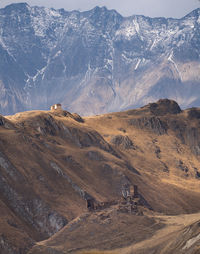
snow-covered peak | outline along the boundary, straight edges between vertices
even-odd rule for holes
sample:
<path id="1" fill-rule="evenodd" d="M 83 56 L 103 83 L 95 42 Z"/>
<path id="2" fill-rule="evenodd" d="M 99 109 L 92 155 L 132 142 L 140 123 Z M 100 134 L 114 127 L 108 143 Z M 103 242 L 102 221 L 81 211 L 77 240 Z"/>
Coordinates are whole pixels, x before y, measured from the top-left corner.
<path id="1" fill-rule="evenodd" d="M 26 103 L 30 102 L 34 105 L 41 105 L 41 101 L 45 101 L 46 105 L 50 102 L 54 105 L 55 96 L 58 101 L 64 100 L 63 95 L 72 94 L 71 99 L 67 100 L 74 104 L 75 99 L 85 91 L 89 91 L 91 84 L 95 85 L 96 80 L 109 91 L 111 89 L 113 94 L 117 93 L 116 86 L 120 89 L 121 84 L 129 77 L 133 78 L 124 85 L 133 84 L 134 88 L 129 91 L 135 91 L 128 100 L 138 99 L 140 95 L 145 97 L 144 91 L 148 91 L 150 85 L 149 78 L 158 83 L 160 75 L 165 74 L 171 76 L 175 75 L 175 79 L 181 82 L 187 78 L 184 71 L 186 67 L 182 65 L 200 60 L 199 8 L 182 19 L 153 18 L 137 15 L 129 17 L 123 17 L 114 10 L 109 10 L 104 7 L 96 7 L 89 11 L 66 11 L 62 9 L 58 10 L 35 6 L 31 7 L 26 4 L 14 4 L 0 10 L 0 44 L 2 51 L 2 58 L 0 54 L 0 66 L 6 66 L 11 63 L 15 66 L 9 73 L 7 78 L 0 68 L 0 73 L 10 85 L 12 79 L 14 86 L 23 87 L 26 94 Z M 154 69 L 157 64 L 168 65 L 165 69 Z M 196 80 L 199 76 L 199 66 L 194 70 L 190 67 L 192 73 L 198 73 Z M 121 96 L 117 94 L 118 101 L 123 101 L 124 105 L 128 105 Z M 150 75 L 145 77 L 147 71 Z M 92 88 L 95 96 L 96 91 Z M 33 94 L 36 99 L 31 98 Z M 11 67 L 6 67 L 8 71 Z"/>
<path id="2" fill-rule="evenodd" d="M 52 8 L 51 9 L 47 8 L 45 8 L 46 15 L 54 17 L 61 17 L 61 14 L 59 13 L 60 12 Z"/>
<path id="3" fill-rule="evenodd" d="M 200 8 L 198 8 L 194 10 L 188 14 L 184 17 L 182 18 L 196 17 L 198 18 L 200 15 Z"/>
<path id="4" fill-rule="evenodd" d="M 31 8 L 27 3 L 15 3 L 8 5 L 4 8 L 0 9 L 1 10 L 3 10 L 5 14 L 9 15 L 10 14 L 13 12 L 21 13 L 25 12 L 30 11 L 30 7 Z"/>

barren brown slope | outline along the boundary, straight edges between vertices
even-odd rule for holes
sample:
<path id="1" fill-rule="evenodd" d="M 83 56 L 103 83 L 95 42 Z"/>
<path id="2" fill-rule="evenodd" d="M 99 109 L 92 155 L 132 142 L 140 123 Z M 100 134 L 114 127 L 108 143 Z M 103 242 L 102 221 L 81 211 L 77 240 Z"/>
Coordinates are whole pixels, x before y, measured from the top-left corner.
<path id="1" fill-rule="evenodd" d="M 200 109 L 181 110 L 174 101 L 162 100 L 137 110 L 92 117 L 83 118 L 65 111 L 36 111 L 20 113 L 13 116 L 1 117 L 0 136 L 0 180 L 1 204 L 0 209 L 6 214 L 1 219 L 0 233 L 1 237 L 0 247 L 2 253 L 26 253 L 28 248 L 36 242 L 52 237 L 43 246 L 40 253 L 47 253 L 47 248 L 55 252 L 67 253 L 68 249 L 76 249 L 79 242 L 79 250 L 86 248 L 111 249 L 127 246 L 150 237 L 164 225 L 152 217 L 152 213 L 174 214 L 193 213 L 200 211 L 199 199 L 200 195 L 199 185 L 200 169 L 199 155 L 200 151 L 200 135 L 199 131 L 200 119 Z M 121 197 L 121 189 L 125 185 L 138 185 L 143 207 L 139 207 L 147 214 L 138 218 L 138 216 L 118 213 L 115 206 Z M 87 213 L 85 200 L 92 198 L 96 203 L 107 202 L 114 205 L 114 207 L 107 207 L 108 211 L 102 211 L 104 219 L 106 213 L 111 213 L 108 225 L 101 220 L 101 214 L 89 214 L 85 222 L 80 221 L 75 228 L 69 229 L 74 219 Z M 124 224 L 133 224 L 132 237 L 128 238 L 129 232 Z M 90 242 L 90 235 L 93 242 L 91 246 L 84 244 L 84 237 Z M 30 253 L 39 253 L 36 245 Z M 99 233 L 93 238 L 92 232 L 97 229 Z M 136 233 L 139 227 L 138 222 L 141 226 L 140 235 Z M 101 221 L 101 223 L 94 223 L 95 218 Z M 16 232 L 15 237 L 11 237 L 11 232 Z M 104 236 L 101 233 L 101 227 L 103 232 L 107 229 Z M 109 242 L 104 246 L 104 238 Z M 150 207 L 154 211 L 148 211 Z M 82 231 L 76 228 L 80 226 Z M 57 243 L 58 237 L 61 242 Z M 116 236 L 113 232 L 118 232 Z M 69 241 L 70 237 L 74 238 Z"/>
<path id="2" fill-rule="evenodd" d="M 140 254 L 144 253 L 155 254 L 177 254 L 175 253 L 183 254 L 187 253 L 188 254 L 196 254 L 200 253 L 200 214 L 199 213 L 195 214 L 186 215 L 170 216 L 158 216 L 157 218 L 162 220 L 165 225 L 163 228 L 155 233 L 154 236 L 147 240 L 142 241 L 129 247 L 122 250 L 117 250 L 125 254 L 129 254 L 133 253 Z"/>
<path id="3" fill-rule="evenodd" d="M 114 214 L 107 211 L 105 216 L 102 220 L 102 212 L 98 214 L 94 213 L 87 216 L 87 220 L 82 218 L 78 221 L 74 221 L 48 240 L 37 243 L 29 253 L 30 254 L 48 254 L 52 253 L 59 254 L 71 253 L 82 254 L 133 254 L 131 253 L 142 254 L 146 253 L 155 254 L 183 254 L 187 253 L 192 254 L 198 254 L 200 250 L 200 214 L 181 215 L 171 216 L 161 215 L 155 214 L 151 215 L 147 213 L 143 216 L 136 216 L 128 214 Z M 117 218 L 117 223 L 114 219 L 115 215 Z M 112 230 L 115 224 L 115 229 L 113 232 Z M 124 248 L 128 243 L 130 246 Z M 77 243 L 74 245 L 75 238 Z M 78 237 L 79 241 L 74 237 Z M 100 232 L 97 230 L 101 228 Z M 76 225 L 76 227 L 71 228 Z"/>

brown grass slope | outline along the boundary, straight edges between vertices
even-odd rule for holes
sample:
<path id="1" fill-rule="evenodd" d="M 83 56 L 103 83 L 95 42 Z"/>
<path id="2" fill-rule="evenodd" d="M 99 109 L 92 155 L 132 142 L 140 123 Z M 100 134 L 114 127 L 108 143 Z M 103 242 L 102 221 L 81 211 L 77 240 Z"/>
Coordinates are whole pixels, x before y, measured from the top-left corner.
<path id="1" fill-rule="evenodd" d="M 200 151 L 200 110 L 195 108 L 182 111 L 175 102 L 167 100 L 161 100 L 156 103 L 150 104 L 140 109 L 91 117 L 82 118 L 66 111 L 35 111 L 20 113 L 13 116 L 1 117 L 0 122 L 0 205 L 1 216 L 0 225 L 0 249 L 2 254 L 13 253 L 25 254 L 35 242 L 43 241 L 34 246 L 30 253 L 71 253 L 88 249 L 110 250 L 121 248 L 126 251 L 126 247 L 151 238 L 157 232 L 163 228 L 167 228 L 167 223 L 156 217 L 160 213 L 167 215 L 174 215 L 196 213 L 200 210 L 200 179 L 200 163 L 199 159 Z M 121 191 L 124 184 L 137 185 L 141 196 L 153 211 L 141 206 L 144 216 L 120 213 L 114 204 L 103 211 L 88 213 L 86 209 L 85 200 L 92 197 L 97 202 L 109 202 L 116 204 L 121 197 Z M 197 214 L 192 224 L 198 222 L 200 218 Z M 196 233 L 195 229 L 191 236 Z"/>

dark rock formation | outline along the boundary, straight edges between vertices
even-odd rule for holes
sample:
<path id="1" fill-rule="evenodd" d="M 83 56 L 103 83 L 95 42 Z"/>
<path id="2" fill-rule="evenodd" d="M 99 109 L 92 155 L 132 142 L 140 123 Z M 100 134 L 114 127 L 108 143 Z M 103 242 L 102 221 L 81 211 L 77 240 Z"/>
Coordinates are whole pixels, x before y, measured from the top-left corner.
<path id="1" fill-rule="evenodd" d="M 79 129 L 75 128 L 67 128 L 66 130 L 67 134 L 70 134 L 67 136 L 70 136 L 72 141 L 78 145 L 80 147 L 88 147 L 92 146 L 97 147 L 105 151 L 110 153 L 119 158 L 120 156 L 104 139 L 98 132 L 94 131 L 85 131 L 85 132 Z"/>
<path id="2" fill-rule="evenodd" d="M 15 127 L 13 123 L 12 123 L 7 119 L 1 115 L 0 116 L 0 126 L 5 128 L 8 129 L 15 129 Z"/>
<path id="3" fill-rule="evenodd" d="M 54 211 L 35 194 L 33 190 L 32 195 L 28 197 L 26 194 L 21 193 L 9 184 L 9 181 L 4 177 L 2 173 L 0 175 L 0 189 L 1 193 L 7 202 L 7 203 L 11 208 L 18 216 L 32 227 L 39 233 L 44 236 L 51 236 L 67 224 L 67 220 L 63 216 L 59 215 L 56 211 Z"/>
<path id="4" fill-rule="evenodd" d="M 138 186 L 136 185 L 134 185 L 134 190 L 133 197 L 136 198 L 137 198 L 139 194 L 138 190 Z"/>
<path id="5" fill-rule="evenodd" d="M 171 130 L 174 134 L 183 144 L 187 144 L 195 155 L 200 155 L 200 133 L 199 128 L 200 124 L 198 121 L 198 116 L 199 112 L 196 109 L 191 111 L 190 110 L 187 112 L 189 120 L 190 121 L 185 121 L 183 117 L 178 118 L 170 117 L 161 117 L 161 121 L 167 124 L 165 125 L 167 130 Z"/>
<path id="6" fill-rule="evenodd" d="M 83 168 L 81 164 L 74 159 L 71 155 L 69 155 L 63 158 L 66 163 L 68 166 L 69 167 L 74 170 L 76 170 L 78 167 L 78 169 L 82 169 Z"/>
<path id="7" fill-rule="evenodd" d="M 188 173 L 189 171 L 188 167 L 182 162 L 184 161 L 179 160 L 178 165 L 178 166 L 184 173 Z"/>
<path id="8" fill-rule="evenodd" d="M 118 130 L 124 133 L 126 133 L 126 130 L 123 128 L 119 128 Z"/>
<path id="9" fill-rule="evenodd" d="M 172 101 L 174 100 L 165 99 L 161 99 L 157 102 L 155 103 L 151 103 L 146 107 L 149 107 L 151 113 L 157 116 L 162 116 L 168 114 L 177 114 L 181 113 L 181 109 L 177 103 L 178 102 Z"/>
<path id="10" fill-rule="evenodd" d="M 196 178 L 199 179 L 200 179 L 200 172 L 198 171 L 196 171 Z"/>
<path id="11" fill-rule="evenodd" d="M 95 208 L 94 204 L 94 200 L 90 199 L 87 199 L 86 202 L 87 209 L 90 211 L 93 211 Z"/>
<path id="12" fill-rule="evenodd" d="M 0 116 L 0 126 L 3 126 L 5 123 L 5 119 L 1 114 Z"/>
<path id="13" fill-rule="evenodd" d="M 72 116 L 72 118 L 78 122 L 83 123 L 84 123 L 84 121 L 82 117 L 76 113 L 73 113 Z"/>
<path id="14" fill-rule="evenodd" d="M 200 135 L 199 128 L 195 127 L 194 127 L 190 126 L 192 127 L 187 127 L 184 134 L 184 139 L 186 144 L 188 144 L 195 155 L 200 155 Z"/>
<path id="15" fill-rule="evenodd" d="M 43 239 L 52 235 L 58 231 L 67 224 L 67 219 L 61 215 L 56 211 L 40 197 L 32 187 L 25 176 L 16 168 L 7 156 L 1 152 L 0 155 L 0 187 L 1 199 L 3 202 L 18 219 L 20 221 L 28 227 L 39 237 L 37 238 Z M 25 246 L 24 249 L 18 250 L 16 246 L 6 237 L 0 238 L 0 253 L 21 254 L 26 254 L 27 250 Z M 10 219 L 6 222 L 16 230 L 20 230 L 23 232 L 24 229 L 21 225 L 18 229 L 18 222 Z M 25 240 L 24 245 L 28 247 L 34 242 L 31 236 Z"/>
<path id="16" fill-rule="evenodd" d="M 61 127 L 55 120 L 52 115 L 48 114 L 44 115 L 45 114 L 41 114 L 41 115 L 33 119 L 33 122 L 34 126 L 39 133 L 44 136 L 49 135 L 54 136 L 59 132 L 61 132 Z M 23 122 L 22 125 L 24 124 Z"/>
<path id="17" fill-rule="evenodd" d="M 162 168 L 163 172 L 168 173 L 169 173 L 169 167 L 165 164 L 167 163 L 161 162 L 163 166 L 163 170 Z"/>
<path id="18" fill-rule="evenodd" d="M 143 195 L 139 193 L 138 196 L 139 200 L 138 201 L 138 205 L 144 206 L 145 207 L 149 209 L 149 210 L 153 210 L 152 206 L 151 206 L 143 196 Z"/>
<path id="19" fill-rule="evenodd" d="M 136 169 L 131 165 L 129 164 L 131 163 L 127 162 L 125 163 L 125 167 L 133 173 L 139 175 L 140 175 L 139 171 Z"/>
<path id="20" fill-rule="evenodd" d="M 176 137 L 180 139 L 183 144 L 185 143 L 184 133 L 185 133 L 187 127 L 186 123 L 183 122 L 178 120 L 179 119 L 171 119 L 169 118 L 167 122 L 168 125 L 170 130 L 172 130 L 175 134 Z"/>
<path id="21" fill-rule="evenodd" d="M 31 239 L 27 237 L 27 238 L 23 240 L 26 241 L 27 245 L 27 247 L 23 248 L 18 247 L 14 246 L 13 247 L 12 240 L 7 237 L 3 234 L 1 234 L 0 237 L 0 253 L 3 254 L 27 254 L 28 250 L 32 247 L 34 243 Z"/>
<path id="22" fill-rule="evenodd" d="M 200 109 L 196 108 L 192 108 L 188 110 L 188 118 L 191 119 L 200 119 Z"/>
<path id="23" fill-rule="evenodd" d="M 97 161 L 101 161 L 105 160 L 105 159 L 101 153 L 97 151 L 89 151 L 87 154 L 88 158 L 91 160 Z"/>
<path id="24" fill-rule="evenodd" d="M 127 136 L 117 135 L 118 136 L 114 136 L 111 140 L 111 143 L 115 145 L 119 146 L 125 149 L 135 149 L 135 147 L 131 139 Z"/>
<path id="25" fill-rule="evenodd" d="M 155 153 L 157 158 L 160 159 L 161 159 L 161 152 L 160 147 L 156 146 L 155 149 Z"/>
<path id="26" fill-rule="evenodd" d="M 163 135 L 167 133 L 168 126 L 167 126 L 166 122 L 165 122 L 159 118 L 154 116 L 153 117 L 149 116 L 151 117 L 147 117 L 137 118 L 129 120 L 129 124 L 134 126 L 140 129 L 145 129 L 151 131 L 156 134 L 159 135 Z"/>

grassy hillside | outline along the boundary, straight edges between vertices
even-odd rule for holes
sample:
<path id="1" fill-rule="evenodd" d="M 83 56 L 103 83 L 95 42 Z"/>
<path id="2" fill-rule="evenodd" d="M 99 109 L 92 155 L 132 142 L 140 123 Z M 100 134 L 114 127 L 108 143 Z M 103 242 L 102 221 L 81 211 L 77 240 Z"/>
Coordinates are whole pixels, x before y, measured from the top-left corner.
<path id="1" fill-rule="evenodd" d="M 199 159 L 200 151 L 200 110 L 195 108 L 182 111 L 175 102 L 167 100 L 161 100 L 136 110 L 82 118 L 76 114 L 61 110 L 49 111 L 35 111 L 20 113 L 13 116 L 0 117 L 0 211 L 2 215 L 0 221 L 0 247 L 1 253 L 22 253 L 40 254 L 53 253 L 57 254 L 70 253 L 86 253 L 90 250 L 104 251 L 112 251 L 112 253 L 132 253 L 132 247 L 135 253 L 141 254 L 146 247 L 149 253 L 173 253 L 172 249 L 177 250 L 176 254 L 187 249 L 188 253 L 198 253 L 194 246 L 186 243 L 191 239 L 198 236 L 198 225 L 200 205 L 200 163 Z M 125 185 L 132 189 L 134 185 L 138 187 L 138 196 L 134 201 L 134 207 L 133 212 L 129 212 L 126 202 L 122 197 L 122 191 Z M 89 212 L 86 206 L 86 200 L 92 200 L 99 209 Z M 174 242 L 174 235 L 178 235 L 179 242 Z M 196 238 L 195 247 L 200 239 Z M 184 249 L 185 244 L 190 247 Z M 163 238 L 158 237 L 163 233 Z"/>

